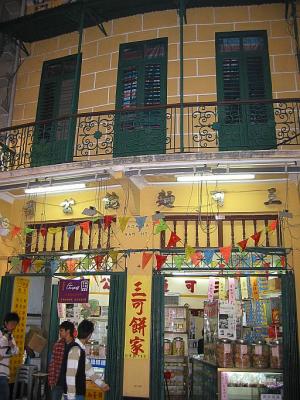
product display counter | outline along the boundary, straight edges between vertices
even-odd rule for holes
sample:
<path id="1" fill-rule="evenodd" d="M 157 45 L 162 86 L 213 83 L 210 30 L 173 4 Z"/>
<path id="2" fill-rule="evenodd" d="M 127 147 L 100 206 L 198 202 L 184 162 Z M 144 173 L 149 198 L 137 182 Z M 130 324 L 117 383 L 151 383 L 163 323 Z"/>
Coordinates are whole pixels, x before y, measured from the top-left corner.
<path id="1" fill-rule="evenodd" d="M 250 368 L 246 369 L 232 368 L 218 368 L 217 366 L 198 357 L 193 357 L 192 362 L 193 367 L 192 378 L 192 400 L 199 400 L 283 400 L 283 375 L 281 370 L 275 369 L 260 369 Z"/>

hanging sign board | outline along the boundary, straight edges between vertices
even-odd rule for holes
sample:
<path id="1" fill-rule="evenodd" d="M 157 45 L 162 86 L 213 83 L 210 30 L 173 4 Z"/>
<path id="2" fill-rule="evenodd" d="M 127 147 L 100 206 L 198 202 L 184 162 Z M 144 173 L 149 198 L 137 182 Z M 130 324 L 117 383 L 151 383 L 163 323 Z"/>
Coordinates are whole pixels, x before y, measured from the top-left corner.
<path id="1" fill-rule="evenodd" d="M 58 303 L 88 303 L 89 297 L 89 279 L 82 279 L 78 280 L 68 279 L 63 279 L 59 281 Z"/>

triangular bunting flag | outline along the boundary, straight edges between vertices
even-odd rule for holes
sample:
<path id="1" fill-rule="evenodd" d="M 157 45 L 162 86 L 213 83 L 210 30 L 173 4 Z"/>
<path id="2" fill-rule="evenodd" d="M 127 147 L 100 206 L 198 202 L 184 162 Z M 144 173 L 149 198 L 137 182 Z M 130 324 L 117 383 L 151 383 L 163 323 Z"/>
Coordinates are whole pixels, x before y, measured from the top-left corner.
<path id="1" fill-rule="evenodd" d="M 159 220 L 159 222 L 156 226 L 155 228 L 155 232 L 153 233 L 157 234 L 163 231 L 165 231 L 169 228 L 168 227 L 165 221 L 163 220 Z"/>
<path id="2" fill-rule="evenodd" d="M 118 217 L 119 222 L 121 231 L 124 232 L 124 229 L 125 231 L 127 225 L 130 218 L 129 216 L 121 216 L 123 217 Z"/>
<path id="3" fill-rule="evenodd" d="M 268 226 L 268 231 L 272 232 L 273 231 L 276 229 L 278 222 L 278 220 L 273 220 L 273 222 L 272 220 Z"/>
<path id="4" fill-rule="evenodd" d="M 136 217 L 135 218 L 135 219 L 137 226 L 139 230 L 140 232 L 142 228 L 143 228 L 147 217 L 145 216 L 138 216 Z"/>
<path id="5" fill-rule="evenodd" d="M 215 253 L 215 250 L 211 249 L 207 249 L 205 250 L 204 251 L 204 258 L 207 265 L 211 264 L 213 257 Z"/>
<path id="6" fill-rule="evenodd" d="M 75 231 L 76 225 L 68 225 L 70 226 L 66 226 L 66 229 L 68 238 L 70 238 L 70 237 L 73 233 Z"/>
<path id="7" fill-rule="evenodd" d="M 78 262 L 74 259 L 67 259 L 66 262 L 67 271 L 68 273 L 72 273 L 75 272 L 77 263 Z"/>
<path id="8" fill-rule="evenodd" d="M 226 263 L 227 265 L 230 259 L 232 250 L 232 246 L 225 246 L 227 247 L 223 247 L 219 248 L 219 250 Z"/>
<path id="9" fill-rule="evenodd" d="M 192 262 L 194 266 L 199 266 L 199 265 L 201 262 L 203 258 L 203 256 L 201 252 L 199 251 L 197 251 L 191 255 L 191 258 L 190 256 Z"/>
<path id="10" fill-rule="evenodd" d="M 29 234 L 35 231 L 35 229 L 27 227 L 24 229 L 24 233 L 27 234 Z"/>
<path id="11" fill-rule="evenodd" d="M 40 230 L 40 232 L 43 238 L 44 237 L 45 238 L 47 234 L 47 228 L 45 227 L 41 227 Z"/>
<path id="12" fill-rule="evenodd" d="M 41 271 L 41 270 L 45 264 L 45 260 L 40 259 L 36 259 L 33 264 L 34 264 L 34 266 L 37 272 Z"/>
<path id="13" fill-rule="evenodd" d="M 186 245 L 185 250 L 185 258 L 188 262 L 190 259 L 192 254 L 194 254 L 195 250 L 192 246 Z"/>
<path id="14" fill-rule="evenodd" d="M 12 257 L 10 261 L 11 265 L 11 266 L 15 268 L 20 266 L 21 261 L 19 257 Z"/>
<path id="15" fill-rule="evenodd" d="M 12 238 L 13 238 L 18 235 L 21 231 L 21 228 L 17 226 L 14 226 L 11 233 L 12 234 Z"/>
<path id="16" fill-rule="evenodd" d="M 96 270 L 99 270 L 97 271 L 101 270 L 102 263 L 105 256 L 106 255 L 97 255 L 93 257 L 93 259 L 95 262 L 96 266 Z"/>
<path id="17" fill-rule="evenodd" d="M 27 258 L 23 259 L 22 260 L 22 271 L 23 273 L 27 273 L 29 270 L 32 263 L 32 260 Z"/>
<path id="18" fill-rule="evenodd" d="M 249 238 L 245 239 L 237 243 L 239 247 L 240 247 L 243 252 L 247 246 L 248 239 Z"/>
<path id="19" fill-rule="evenodd" d="M 177 242 L 181 241 L 181 239 L 175 232 L 171 232 L 171 233 L 168 244 L 167 243 L 167 248 L 174 247 L 175 247 L 175 246 Z"/>
<path id="20" fill-rule="evenodd" d="M 52 234 L 56 234 L 60 232 L 61 232 L 62 228 L 60 227 L 49 227 L 48 229 L 48 233 Z"/>
<path id="21" fill-rule="evenodd" d="M 286 257 L 285 256 L 281 256 L 280 259 L 281 263 L 281 267 L 285 268 L 286 266 Z"/>
<path id="22" fill-rule="evenodd" d="M 111 226 L 112 221 L 113 223 L 114 216 L 112 215 L 105 215 L 103 219 L 104 225 L 104 229 L 106 229 Z"/>
<path id="23" fill-rule="evenodd" d="M 90 264 L 90 260 L 88 256 L 84 257 L 86 258 L 81 259 L 80 263 L 80 267 L 85 270 L 89 270 Z"/>
<path id="24" fill-rule="evenodd" d="M 161 268 L 167 259 L 167 255 L 162 255 L 156 254 L 155 257 L 156 257 L 156 261 L 157 265 L 156 266 L 156 270 L 160 271 L 161 269 Z"/>
<path id="25" fill-rule="evenodd" d="M 118 255 L 118 251 L 114 250 L 110 250 L 109 253 L 108 253 L 111 258 L 113 263 L 116 263 L 117 261 Z"/>
<path id="26" fill-rule="evenodd" d="M 180 271 L 182 267 L 183 261 L 184 263 L 185 256 L 183 255 L 176 255 L 178 256 L 174 256 L 174 261 L 176 268 Z"/>
<path id="27" fill-rule="evenodd" d="M 56 272 L 57 268 L 58 270 L 59 265 L 59 261 L 55 259 L 54 259 L 50 261 L 50 265 L 51 271 L 52 273 Z"/>
<path id="28" fill-rule="evenodd" d="M 251 237 L 254 241 L 255 242 L 255 246 L 257 246 L 260 240 L 260 239 L 262 232 L 263 231 L 258 231 L 260 232 L 256 232 L 252 235 L 251 236 Z"/>
<path id="29" fill-rule="evenodd" d="M 81 222 L 80 225 L 80 226 L 84 232 L 85 233 L 88 235 L 89 235 L 90 227 L 90 221 L 83 221 L 85 222 Z"/>
<path id="30" fill-rule="evenodd" d="M 144 269 L 152 257 L 153 253 L 145 252 L 143 252 L 142 257 L 142 269 Z"/>

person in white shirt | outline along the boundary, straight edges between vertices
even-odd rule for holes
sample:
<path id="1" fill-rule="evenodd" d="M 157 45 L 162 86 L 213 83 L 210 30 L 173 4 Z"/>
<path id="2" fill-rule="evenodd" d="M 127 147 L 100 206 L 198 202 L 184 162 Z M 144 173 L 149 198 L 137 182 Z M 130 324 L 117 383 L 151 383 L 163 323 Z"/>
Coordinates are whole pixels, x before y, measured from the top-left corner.
<path id="1" fill-rule="evenodd" d="M 9 389 L 9 364 L 11 356 L 18 354 L 19 350 L 16 344 L 15 340 L 13 336 L 13 332 L 20 320 L 18 313 L 11 312 L 5 315 L 3 326 L 0 331 L 0 386 L 1 400 L 9 400 L 10 396 Z"/>

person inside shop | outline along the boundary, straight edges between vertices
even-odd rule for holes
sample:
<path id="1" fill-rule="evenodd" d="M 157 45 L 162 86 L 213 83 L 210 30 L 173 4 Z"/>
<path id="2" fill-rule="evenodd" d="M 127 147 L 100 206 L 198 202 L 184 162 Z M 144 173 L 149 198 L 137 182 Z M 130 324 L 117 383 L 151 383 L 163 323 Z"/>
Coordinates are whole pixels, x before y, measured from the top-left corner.
<path id="1" fill-rule="evenodd" d="M 52 351 L 52 355 L 51 360 L 49 364 L 48 371 L 48 383 L 50 387 L 51 391 L 51 400 L 61 400 L 63 393 L 63 385 L 64 379 L 62 375 L 62 364 L 64 357 L 72 343 L 74 343 L 74 333 L 75 327 L 73 323 L 69 321 L 63 321 L 59 326 L 59 339 L 54 345 Z"/>
<path id="2" fill-rule="evenodd" d="M 65 400 L 82 400 L 85 398 L 86 388 L 86 378 L 92 380 L 96 385 L 100 387 L 103 392 L 106 392 L 110 389 L 108 384 L 103 381 L 95 372 L 88 359 L 85 353 L 85 345 L 90 339 L 94 330 L 94 323 L 88 320 L 83 320 L 78 326 L 78 336 L 75 341 L 71 346 L 64 360 L 63 368 L 65 372 L 64 377 L 64 396 Z"/>
<path id="3" fill-rule="evenodd" d="M 1 400 L 9 400 L 10 396 L 9 381 L 9 366 L 10 358 L 14 355 L 18 354 L 19 350 L 16 344 L 15 340 L 13 336 L 13 332 L 19 323 L 20 319 L 17 313 L 13 312 L 9 312 L 9 313 L 5 315 L 4 322 L 3 326 L 0 331 L 0 394 Z"/>
<path id="4" fill-rule="evenodd" d="M 204 329 L 202 329 L 202 338 L 199 339 L 198 342 L 197 350 L 198 354 L 204 354 Z"/>

